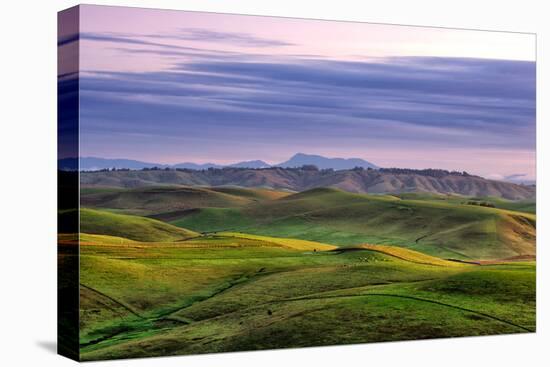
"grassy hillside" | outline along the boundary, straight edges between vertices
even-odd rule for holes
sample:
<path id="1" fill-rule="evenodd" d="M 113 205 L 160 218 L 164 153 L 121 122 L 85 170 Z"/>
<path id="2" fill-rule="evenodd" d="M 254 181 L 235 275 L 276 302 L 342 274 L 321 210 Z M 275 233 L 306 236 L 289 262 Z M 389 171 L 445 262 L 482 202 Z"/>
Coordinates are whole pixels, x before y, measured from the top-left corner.
<path id="1" fill-rule="evenodd" d="M 122 190 L 118 189 L 84 189 L 81 194 L 81 206 L 100 209 L 104 208 L 117 211 L 142 215 L 146 215 L 206 207 L 239 207 L 260 201 L 273 199 L 285 196 L 287 194 L 265 189 L 207 188 L 175 186 L 164 186 Z"/>
<path id="2" fill-rule="evenodd" d="M 462 204 L 438 199 L 404 200 L 394 196 L 354 194 L 332 189 L 315 189 L 309 191 L 228 211 L 211 209 L 203 209 L 171 222 L 175 225 L 201 231 L 239 231 L 269 236 L 297 238 L 338 245 L 354 245 L 362 243 L 373 243 L 405 247 L 443 258 L 468 259 L 502 259 L 522 255 L 535 255 L 535 229 L 536 217 L 532 214 L 501 209 Z"/>
<path id="3" fill-rule="evenodd" d="M 451 267 L 462 266 L 464 264 L 444 260 L 436 257 L 427 255 L 419 252 L 404 248 L 393 246 L 388 246 L 368 244 L 359 245 L 350 247 L 346 247 L 345 250 L 351 250 L 364 249 L 378 252 L 392 256 L 407 261 L 420 264 Z"/>
<path id="4" fill-rule="evenodd" d="M 461 204 L 481 202 L 488 203 L 497 208 L 528 213 L 535 214 L 536 212 L 536 203 L 535 199 L 519 200 L 514 201 L 496 197 L 467 197 L 456 195 L 450 195 L 427 193 L 404 193 L 395 195 L 395 196 L 405 200 L 441 201 L 453 204 Z"/>
<path id="5" fill-rule="evenodd" d="M 205 170 L 170 170 L 83 172 L 79 175 L 81 183 L 84 187 L 116 187 L 129 188 L 172 185 L 213 187 L 222 186 L 235 186 L 251 188 L 261 187 L 285 191 L 299 192 L 321 187 L 335 187 L 349 192 L 366 193 L 389 193 L 424 192 L 440 194 L 457 194 L 465 196 L 491 196 L 517 200 L 535 198 L 535 186 L 525 186 L 507 182 L 488 180 L 478 176 L 455 174 L 446 171 L 428 172 L 421 170 L 382 169 L 378 170 L 325 170 L 291 169 L 274 167 L 263 169 L 249 169 L 229 168 Z"/>
<path id="6" fill-rule="evenodd" d="M 336 246 L 326 244 L 317 242 L 297 239 L 282 238 L 254 235 L 244 233 L 228 232 L 220 232 L 219 235 L 221 236 L 234 238 L 241 239 L 249 239 L 256 240 L 268 243 L 272 243 L 287 248 L 304 251 L 322 251 L 333 250 L 337 248 Z"/>
<path id="7" fill-rule="evenodd" d="M 260 188 L 253 188 L 231 187 L 211 187 L 210 190 L 235 196 L 249 198 L 256 201 L 274 200 L 277 199 L 282 198 L 291 194 L 291 192 L 285 191 L 280 191 L 268 189 Z"/>
<path id="8" fill-rule="evenodd" d="M 133 246 L 117 246 L 118 240 L 105 236 L 85 236 L 86 245 L 81 247 L 81 330 L 80 341 L 83 360 L 244 350 L 443 337 L 534 331 L 535 325 L 534 299 L 535 267 L 529 263 L 483 266 L 451 264 L 445 261 L 430 264 L 420 260 L 433 259 L 407 250 L 367 246 L 350 251 L 307 251 L 277 244 L 281 240 L 243 234 L 218 234 L 199 237 L 184 242 L 151 244 L 133 241 Z"/>
<path id="9" fill-rule="evenodd" d="M 125 190 L 102 188 L 87 189 L 82 195 L 88 208 L 81 209 L 80 258 L 80 347 L 83 360 L 203 353 L 445 337 L 531 332 L 536 328 L 535 297 L 535 239 L 536 215 L 513 209 L 512 202 L 498 201 L 499 208 L 466 204 L 463 197 L 419 194 L 387 195 L 355 194 L 332 188 L 320 188 L 292 194 L 260 189 L 163 187 L 159 188 Z M 64 266 L 78 243 L 76 234 L 63 234 L 59 236 L 60 266 Z M 120 213 L 140 213 L 146 217 Z"/>
<path id="10" fill-rule="evenodd" d="M 133 240 L 149 242 L 177 241 L 186 239 L 197 236 L 195 232 L 152 219 L 129 215 L 117 214 L 103 211 L 88 209 L 80 209 L 80 230 L 84 233 L 124 237 Z"/>
<path id="11" fill-rule="evenodd" d="M 237 208 L 201 208 L 185 212 L 179 212 L 177 216 L 172 219 L 167 219 L 171 224 L 182 227 L 188 226 L 199 232 L 207 232 L 228 231 L 241 228 L 245 225 L 249 225 L 253 223 L 253 219 L 246 215 L 240 210 Z M 162 220 L 166 214 L 159 214 L 158 218 Z M 169 215 L 173 213 L 168 213 Z"/>

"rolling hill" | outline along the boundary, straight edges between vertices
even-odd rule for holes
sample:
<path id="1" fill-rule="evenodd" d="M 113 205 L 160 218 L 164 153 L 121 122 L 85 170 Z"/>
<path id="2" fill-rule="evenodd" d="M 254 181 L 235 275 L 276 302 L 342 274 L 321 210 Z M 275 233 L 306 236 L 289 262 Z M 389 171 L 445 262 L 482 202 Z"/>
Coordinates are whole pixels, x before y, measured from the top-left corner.
<path id="1" fill-rule="evenodd" d="M 471 197 L 426 193 L 374 194 L 353 193 L 330 187 L 318 187 L 295 193 L 262 188 L 161 186 L 132 188 L 93 186 L 81 189 L 79 266 L 80 276 L 80 359 L 87 360 L 297 346 L 326 345 L 340 343 L 531 332 L 536 330 L 535 293 L 535 227 L 534 200 L 518 202 L 492 197 Z M 76 234 L 60 234 L 58 243 L 61 253 L 68 258 L 74 249 Z M 70 210 L 61 210 L 60 215 L 73 215 Z M 133 212 L 149 217 L 120 214 Z M 489 200 L 495 207 L 486 206 Z"/>
<path id="2" fill-rule="evenodd" d="M 468 196 L 504 198 L 510 200 L 534 199 L 536 192 L 535 187 L 485 179 L 481 177 L 444 171 L 438 171 L 436 175 L 422 171 L 376 170 L 372 169 L 332 170 L 274 168 L 259 169 L 224 168 L 222 169 L 196 170 L 166 170 L 82 172 L 80 178 L 82 187 L 108 187 L 131 188 L 165 185 L 177 185 L 210 187 L 223 186 L 236 186 L 248 188 L 262 188 L 291 191 L 303 191 L 321 187 L 334 187 L 345 191 L 359 193 L 386 193 L 397 194 L 415 192 Z"/>
<path id="3" fill-rule="evenodd" d="M 124 213 L 149 215 L 158 213 L 179 212 L 191 209 L 205 207 L 220 207 L 227 208 L 244 206 L 258 201 L 267 200 L 283 197 L 286 193 L 263 189 L 249 189 L 229 187 L 208 188 L 173 186 L 147 187 L 128 190 L 108 189 L 83 189 L 81 193 L 81 203 L 82 207 L 116 209 Z"/>
<path id="4" fill-rule="evenodd" d="M 186 213 L 178 218 L 172 218 L 171 224 L 199 231 L 236 231 L 269 236 L 296 238 L 343 246 L 371 243 L 404 247 L 440 257 L 467 260 L 512 258 L 518 256 L 535 256 L 536 248 L 535 244 L 536 218 L 533 214 L 434 200 L 405 200 L 389 195 L 371 195 L 348 193 L 336 189 L 322 188 L 287 196 L 283 198 L 231 209 L 217 208 L 205 208 Z"/>
<path id="5" fill-rule="evenodd" d="M 535 198 L 519 200 L 510 200 L 491 196 L 483 197 L 466 197 L 458 195 L 449 195 L 426 193 L 404 193 L 395 195 L 398 197 L 405 200 L 424 200 L 457 204 L 463 204 L 478 205 L 481 203 L 489 203 L 489 205 L 497 208 L 534 214 L 536 213 L 536 202 Z"/>
<path id="6" fill-rule="evenodd" d="M 80 316 L 81 331 L 79 340 L 82 360 L 87 360 L 198 353 L 351 343 L 529 332 L 536 330 L 535 266 L 531 263 L 499 264 L 487 266 L 452 263 L 406 249 L 366 245 L 347 250 L 307 251 L 294 240 L 244 234 L 229 234 L 201 237 L 178 243 L 141 244 L 137 246 L 117 246 L 118 238 L 87 236 L 87 245 L 81 247 Z"/>
<path id="7" fill-rule="evenodd" d="M 80 209 L 80 229 L 82 233 L 114 236 L 126 238 L 133 240 L 147 242 L 179 241 L 188 239 L 199 235 L 192 231 L 171 225 L 167 223 L 152 219 L 137 216 L 118 214 L 103 211 L 88 209 Z"/>
<path id="8" fill-rule="evenodd" d="M 506 259 L 521 256 L 535 257 L 536 216 L 528 212 L 532 207 L 526 206 L 527 212 L 517 211 L 514 202 L 492 198 L 496 208 L 468 204 L 475 199 L 456 196 L 426 194 L 376 195 L 352 193 L 333 188 L 317 188 L 293 194 L 265 189 L 250 189 L 235 187 L 220 187 L 208 188 L 169 186 L 132 189 L 91 188 L 82 190 L 81 205 L 85 208 L 108 210 L 112 212 L 142 215 L 180 227 L 206 233 L 219 232 L 245 232 L 250 234 L 310 240 L 340 246 L 345 246 L 369 243 L 404 247 L 440 257 L 464 260 L 483 260 Z"/>
<path id="9" fill-rule="evenodd" d="M 345 250 L 368 250 L 378 252 L 403 260 L 419 264 L 439 266 L 454 267 L 462 266 L 465 264 L 445 260 L 432 256 L 427 255 L 419 252 L 404 248 L 393 246 L 389 246 L 366 244 L 362 244 L 356 246 L 346 247 Z"/>
<path id="10" fill-rule="evenodd" d="M 313 241 L 311 241 L 296 239 L 282 238 L 265 236 L 253 235 L 244 233 L 232 232 L 220 232 L 218 235 L 225 237 L 240 239 L 245 239 L 252 240 L 261 241 L 265 243 L 270 243 L 290 249 L 302 251 L 322 251 L 333 250 L 337 248 L 336 246 Z"/>

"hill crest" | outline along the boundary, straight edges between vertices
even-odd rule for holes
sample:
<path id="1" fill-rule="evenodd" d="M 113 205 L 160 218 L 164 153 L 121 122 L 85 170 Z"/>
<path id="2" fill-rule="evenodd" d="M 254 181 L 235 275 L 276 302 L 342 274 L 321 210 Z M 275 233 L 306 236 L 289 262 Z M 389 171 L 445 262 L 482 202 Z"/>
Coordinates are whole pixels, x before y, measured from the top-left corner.
<path id="1" fill-rule="evenodd" d="M 494 197 L 512 200 L 534 199 L 536 192 L 535 187 L 487 179 L 466 174 L 437 170 L 437 174 L 431 175 L 425 172 L 409 170 L 405 172 L 390 170 L 356 169 L 335 171 L 313 169 L 272 167 L 264 169 L 229 168 L 202 170 L 155 170 L 82 172 L 80 176 L 82 187 L 114 187 L 133 188 L 150 186 L 167 185 L 201 186 L 205 187 L 234 186 L 249 188 L 260 188 L 299 192 L 317 188 L 328 187 L 354 193 L 397 194 L 418 192 L 448 195 L 450 194 L 473 197 Z"/>

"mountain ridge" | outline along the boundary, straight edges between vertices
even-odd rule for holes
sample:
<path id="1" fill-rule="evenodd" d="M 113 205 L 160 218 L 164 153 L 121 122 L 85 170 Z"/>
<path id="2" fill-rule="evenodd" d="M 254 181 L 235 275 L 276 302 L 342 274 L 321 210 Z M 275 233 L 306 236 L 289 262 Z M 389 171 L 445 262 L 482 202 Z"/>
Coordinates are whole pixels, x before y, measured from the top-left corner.
<path id="1" fill-rule="evenodd" d="M 292 168 L 301 167 L 305 165 L 314 165 L 320 169 L 331 169 L 340 170 L 351 169 L 356 167 L 369 168 L 375 169 L 379 167 L 368 161 L 358 158 L 329 158 L 318 155 L 301 153 L 297 153 L 288 160 L 273 166 Z"/>
<path id="2" fill-rule="evenodd" d="M 331 187 L 354 193 L 375 193 L 396 194 L 414 192 L 422 192 L 468 196 L 484 197 L 491 196 L 513 200 L 534 199 L 536 191 L 534 186 L 517 185 L 513 183 L 491 180 L 463 173 L 440 170 L 419 170 L 381 169 L 323 170 L 308 168 L 286 168 L 274 167 L 263 169 L 248 169 L 227 167 L 222 169 L 200 170 L 169 170 L 161 169 L 130 171 L 126 170 L 81 172 L 80 176 L 82 187 L 113 187 L 134 188 L 150 186 L 171 185 L 214 187 L 221 186 L 235 186 L 249 188 L 267 188 L 288 191 L 302 191 L 323 187 Z"/>
<path id="3" fill-rule="evenodd" d="M 323 156 L 303 153 L 296 153 L 286 161 L 276 164 L 271 165 L 261 160 L 253 160 L 243 161 L 225 165 L 213 163 L 202 163 L 186 162 L 174 164 L 165 164 L 120 158 L 81 157 L 79 161 L 76 157 L 64 158 L 58 160 L 58 166 L 60 170 L 71 170 L 94 171 L 108 169 L 140 169 L 157 167 L 160 168 L 171 168 L 192 169 L 199 170 L 213 168 L 231 167 L 259 169 L 263 168 L 274 167 L 292 168 L 299 167 L 306 165 L 314 165 L 321 169 L 333 169 L 337 170 L 350 169 L 355 167 L 372 168 L 379 168 L 374 164 L 359 158 L 328 158 Z"/>

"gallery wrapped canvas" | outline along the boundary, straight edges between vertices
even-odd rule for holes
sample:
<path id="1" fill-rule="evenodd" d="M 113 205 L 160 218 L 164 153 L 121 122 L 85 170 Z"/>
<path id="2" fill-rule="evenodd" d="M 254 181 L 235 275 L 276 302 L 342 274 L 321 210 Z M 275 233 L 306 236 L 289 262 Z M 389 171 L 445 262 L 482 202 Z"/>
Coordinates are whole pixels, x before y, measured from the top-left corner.
<path id="1" fill-rule="evenodd" d="M 77 360 L 97 360 L 302 347 L 535 332 L 536 207 L 535 198 L 535 35 L 531 34 L 84 5 L 59 12 L 58 125 L 58 305 L 58 353 Z"/>

